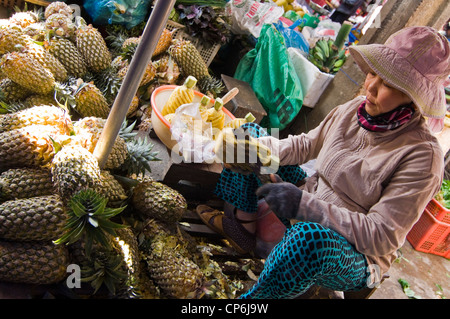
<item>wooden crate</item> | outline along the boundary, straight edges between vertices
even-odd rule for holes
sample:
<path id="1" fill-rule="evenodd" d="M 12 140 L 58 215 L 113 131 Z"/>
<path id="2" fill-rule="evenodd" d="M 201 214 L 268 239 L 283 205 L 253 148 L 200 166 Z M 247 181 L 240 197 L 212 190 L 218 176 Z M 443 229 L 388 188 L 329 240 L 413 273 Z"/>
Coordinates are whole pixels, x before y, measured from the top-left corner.
<path id="1" fill-rule="evenodd" d="M 227 90 L 230 90 L 235 87 L 239 89 L 239 93 L 230 101 L 224 105 L 235 117 L 239 118 L 243 118 L 247 113 L 251 112 L 256 118 L 254 122 L 259 124 L 263 117 L 267 115 L 267 113 L 259 101 L 250 85 L 245 82 L 231 77 L 223 74 L 222 73 L 221 77 Z"/>

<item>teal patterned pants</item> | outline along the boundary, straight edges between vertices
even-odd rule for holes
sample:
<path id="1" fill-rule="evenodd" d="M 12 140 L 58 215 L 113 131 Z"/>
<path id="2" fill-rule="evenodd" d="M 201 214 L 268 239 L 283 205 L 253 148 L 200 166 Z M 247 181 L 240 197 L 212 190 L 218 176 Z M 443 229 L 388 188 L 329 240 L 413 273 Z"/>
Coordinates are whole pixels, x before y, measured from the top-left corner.
<path id="1" fill-rule="evenodd" d="M 282 241 L 276 245 L 266 260 L 264 268 L 256 284 L 247 292 L 240 296 L 241 299 L 290 299 L 304 294 L 313 284 L 337 291 L 357 291 L 366 287 L 369 274 L 367 270 L 367 262 L 364 255 L 356 251 L 354 247 L 342 236 L 332 230 L 325 228 L 319 224 L 310 222 L 299 222 L 288 228 Z"/>

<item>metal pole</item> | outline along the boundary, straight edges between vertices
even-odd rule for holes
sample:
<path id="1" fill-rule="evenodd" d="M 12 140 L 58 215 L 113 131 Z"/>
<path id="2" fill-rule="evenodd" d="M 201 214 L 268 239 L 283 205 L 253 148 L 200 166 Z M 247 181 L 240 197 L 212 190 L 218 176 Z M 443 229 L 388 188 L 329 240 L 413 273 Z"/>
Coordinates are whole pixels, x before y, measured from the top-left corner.
<path id="1" fill-rule="evenodd" d="M 121 87 L 112 107 L 104 127 L 93 154 L 97 159 L 101 168 L 104 166 L 113 146 L 132 100 L 136 93 L 147 66 L 150 61 L 159 39 L 166 25 L 171 10 L 177 0 L 158 0 L 155 5 L 145 27 L 139 44 L 130 64 L 129 69 L 122 83 Z"/>

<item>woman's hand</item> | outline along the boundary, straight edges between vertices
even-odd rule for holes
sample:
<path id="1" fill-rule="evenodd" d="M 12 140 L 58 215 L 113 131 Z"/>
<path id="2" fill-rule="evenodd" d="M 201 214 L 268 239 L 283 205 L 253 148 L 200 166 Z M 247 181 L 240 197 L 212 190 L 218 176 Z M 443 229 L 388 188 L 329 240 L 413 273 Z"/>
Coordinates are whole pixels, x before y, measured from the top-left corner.
<path id="1" fill-rule="evenodd" d="M 282 217 L 288 219 L 292 219 L 296 217 L 301 199 L 302 195 L 302 191 L 296 186 L 294 184 L 281 181 L 281 179 L 275 175 L 276 176 L 271 176 L 272 183 L 264 185 L 257 189 L 256 195 L 260 197 L 264 197 L 265 200 L 274 213 L 279 217 Z"/>

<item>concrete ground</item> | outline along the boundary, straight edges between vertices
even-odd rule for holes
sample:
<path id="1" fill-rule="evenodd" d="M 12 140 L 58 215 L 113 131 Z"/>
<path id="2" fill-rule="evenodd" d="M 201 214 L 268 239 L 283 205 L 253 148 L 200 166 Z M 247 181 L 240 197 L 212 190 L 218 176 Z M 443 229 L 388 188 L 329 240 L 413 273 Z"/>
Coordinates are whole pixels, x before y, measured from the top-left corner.
<path id="1" fill-rule="evenodd" d="M 390 277 L 384 281 L 378 289 L 373 293 L 369 299 L 408 299 L 399 282 L 399 278 L 405 280 L 417 298 L 426 299 L 446 299 L 450 298 L 450 260 L 438 255 L 420 252 L 414 249 L 407 240 L 401 250 L 403 255 L 394 263 L 389 271 Z"/>

